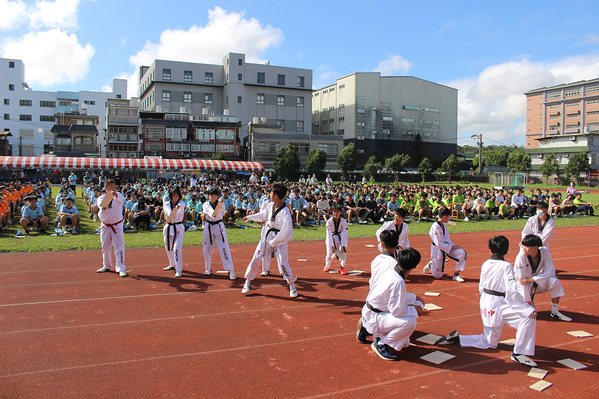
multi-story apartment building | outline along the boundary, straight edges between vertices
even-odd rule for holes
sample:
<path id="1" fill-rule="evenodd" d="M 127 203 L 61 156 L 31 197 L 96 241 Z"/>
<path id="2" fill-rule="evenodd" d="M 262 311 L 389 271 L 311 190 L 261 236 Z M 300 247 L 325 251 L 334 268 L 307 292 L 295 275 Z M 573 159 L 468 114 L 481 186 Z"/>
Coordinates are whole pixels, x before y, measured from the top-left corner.
<path id="1" fill-rule="evenodd" d="M 106 115 L 107 100 L 111 98 L 127 98 L 127 80 L 114 78 L 112 92 L 81 91 L 75 92 L 57 91 L 59 92 L 31 90 L 25 80 L 25 64 L 20 60 L 14 59 L 0 58 L 0 107 L 3 117 L 0 130 L 10 131 L 13 136 L 8 138 L 13 151 L 12 155 L 34 156 L 47 152 L 51 149 L 53 141 L 52 127 L 55 123 L 55 114 L 78 112 L 96 115 Z M 100 135 L 98 139 L 101 155 L 105 157 L 104 142 L 104 135 Z M 97 128 L 102 132 L 106 129 L 106 121 L 101 117 Z"/>
<path id="2" fill-rule="evenodd" d="M 165 158 L 208 158 L 219 152 L 223 152 L 228 159 L 240 157 L 240 142 L 239 137 L 240 125 L 238 116 L 226 115 L 209 115 L 207 111 L 204 115 L 191 115 L 187 113 L 180 113 L 140 111 L 142 139 L 142 147 L 140 151 L 140 156 L 161 156 Z"/>
<path id="3" fill-rule="evenodd" d="M 379 72 L 354 73 L 340 78 L 333 84 L 312 92 L 312 135 L 332 135 L 343 136 L 345 146 L 351 142 L 355 143 L 359 163 L 365 163 L 368 158 L 373 155 L 388 157 L 398 153 L 411 153 L 415 137 L 420 134 L 427 157 L 435 159 L 444 159 L 457 151 L 457 89 L 409 76 L 380 76 Z"/>
<path id="4" fill-rule="evenodd" d="M 268 124 L 284 126 L 283 133 L 310 134 L 312 78 L 312 70 L 251 63 L 246 63 L 244 54 L 230 53 L 223 58 L 222 65 L 205 64 L 162 60 L 155 60 L 152 65 L 140 67 L 140 76 L 138 89 L 141 111 L 180 112 L 201 115 L 206 113 L 214 115 L 223 115 L 227 113 L 237 116 L 244 127 L 255 117 L 266 118 Z M 241 138 L 245 137 L 248 132 L 241 132 Z"/>
<path id="5" fill-rule="evenodd" d="M 107 129 L 105 130 L 106 150 L 106 157 L 111 158 L 139 158 L 139 144 L 142 138 L 139 132 L 139 108 L 138 99 L 135 97 L 129 100 L 125 99 L 108 99 L 107 104 L 106 119 Z"/>
<path id="6" fill-rule="evenodd" d="M 55 156 L 74 157 L 85 157 L 90 156 L 97 157 L 99 150 L 97 142 L 98 134 L 97 126 L 100 118 L 96 115 L 90 115 L 77 112 L 56 114 L 56 124 L 52 126 L 51 131 L 53 135 L 53 153 Z"/>
<path id="7" fill-rule="evenodd" d="M 540 174 L 539 169 L 548 154 L 554 153 L 563 167 L 568 164 L 571 155 L 582 152 L 587 152 L 590 159 L 591 169 L 599 170 L 599 78 L 590 80 L 581 81 L 536 89 L 526 92 L 526 148 L 532 159 L 533 174 Z"/>

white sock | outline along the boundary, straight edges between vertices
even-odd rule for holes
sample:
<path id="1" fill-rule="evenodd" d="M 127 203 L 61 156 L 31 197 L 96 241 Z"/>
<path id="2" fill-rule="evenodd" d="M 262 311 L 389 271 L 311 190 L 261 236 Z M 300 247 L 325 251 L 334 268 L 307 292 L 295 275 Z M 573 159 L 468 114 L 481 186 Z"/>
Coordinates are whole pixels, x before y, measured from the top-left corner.
<path id="1" fill-rule="evenodd" d="M 552 303 L 552 308 L 551 313 L 556 314 L 558 313 L 559 309 L 559 303 Z"/>

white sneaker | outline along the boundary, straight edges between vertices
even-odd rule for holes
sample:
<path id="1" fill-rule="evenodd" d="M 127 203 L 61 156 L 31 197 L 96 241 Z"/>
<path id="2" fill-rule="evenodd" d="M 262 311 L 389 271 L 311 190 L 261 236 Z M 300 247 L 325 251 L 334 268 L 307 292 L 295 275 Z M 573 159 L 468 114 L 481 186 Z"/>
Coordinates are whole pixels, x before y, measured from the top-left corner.
<path id="1" fill-rule="evenodd" d="M 206 276 L 210 276 L 211 275 L 211 271 L 210 270 L 206 270 L 205 273 Z"/>
<path id="2" fill-rule="evenodd" d="M 179 278 L 182 277 L 182 272 L 176 272 L 175 274 L 175 278 Z"/>
<path id="3" fill-rule="evenodd" d="M 112 269 L 102 267 L 95 272 L 100 273 L 110 272 L 111 270 Z"/>
<path id="4" fill-rule="evenodd" d="M 511 360 L 519 364 L 530 367 L 537 367 L 537 363 L 530 359 L 528 356 L 524 355 L 516 355 L 512 353 L 511 358 Z"/>
<path id="5" fill-rule="evenodd" d="M 76 228 L 75 225 L 72 229 L 72 234 L 77 234 Z"/>
<path id="6" fill-rule="evenodd" d="M 165 271 L 175 270 L 175 267 L 169 265 L 169 266 L 163 268 L 164 272 Z"/>
<path id="7" fill-rule="evenodd" d="M 430 261 L 424 266 L 423 271 L 423 273 L 430 273 L 431 271 L 431 269 L 432 261 Z"/>
<path id="8" fill-rule="evenodd" d="M 230 280 L 234 280 L 236 279 L 236 275 L 235 275 L 234 271 L 230 271 L 232 272 L 229 272 L 229 276 Z"/>
<path id="9" fill-rule="evenodd" d="M 552 311 L 551 316 L 551 317 L 561 321 L 569 322 L 573 321 L 571 320 L 573 319 L 565 315 L 558 311 L 559 312 L 553 313 Z"/>
<path id="10" fill-rule="evenodd" d="M 126 271 L 123 271 L 119 273 L 120 277 L 128 277 L 128 273 L 127 275 Z"/>
<path id="11" fill-rule="evenodd" d="M 270 272 L 264 271 L 263 271 L 259 274 L 263 277 L 264 277 L 268 276 Z"/>
<path id="12" fill-rule="evenodd" d="M 455 281 L 459 282 L 461 283 L 466 281 L 459 275 L 455 275 L 451 278 Z"/>
<path id="13" fill-rule="evenodd" d="M 469 220 L 470 219 L 466 216 L 465 218 L 464 216 L 464 221 L 468 222 Z"/>
<path id="14" fill-rule="evenodd" d="M 251 288 L 251 285 L 249 281 L 246 281 L 242 289 L 242 294 L 248 294 Z"/>
<path id="15" fill-rule="evenodd" d="M 291 298 L 295 298 L 298 297 L 298 293 L 296 288 L 294 287 L 292 288 L 290 288 L 290 296 Z"/>

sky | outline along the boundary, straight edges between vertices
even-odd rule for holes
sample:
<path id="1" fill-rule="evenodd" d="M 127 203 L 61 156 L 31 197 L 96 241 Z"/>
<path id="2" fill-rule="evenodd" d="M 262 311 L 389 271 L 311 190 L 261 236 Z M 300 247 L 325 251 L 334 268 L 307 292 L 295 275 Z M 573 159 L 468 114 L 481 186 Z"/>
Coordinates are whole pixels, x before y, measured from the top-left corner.
<path id="1" fill-rule="evenodd" d="M 136 71 L 140 65 L 150 65 L 155 58 L 220 64 L 223 56 L 230 52 L 245 53 L 247 62 L 269 62 L 273 65 L 313 69 L 314 89 L 333 83 L 336 78 L 356 72 L 378 71 L 387 76 L 412 76 L 458 89 L 458 144 L 474 144 L 471 135 L 482 133 L 484 144 L 524 144 L 526 111 L 524 92 L 541 87 L 599 77 L 599 0 L 545 1 L 421 1 L 380 0 L 310 1 L 211 1 L 63 0 L 0 0 L 0 57 L 22 59 L 25 64 L 25 80 L 33 90 L 66 91 L 92 90 L 110 91 L 113 78 L 129 78 L 129 96 L 136 96 Z"/>

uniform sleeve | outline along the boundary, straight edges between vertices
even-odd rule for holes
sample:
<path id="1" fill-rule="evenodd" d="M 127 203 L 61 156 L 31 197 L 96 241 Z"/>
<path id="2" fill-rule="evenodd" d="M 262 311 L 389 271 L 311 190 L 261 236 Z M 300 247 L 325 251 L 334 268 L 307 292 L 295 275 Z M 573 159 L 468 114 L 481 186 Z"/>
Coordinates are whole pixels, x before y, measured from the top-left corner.
<path id="1" fill-rule="evenodd" d="M 545 247 L 540 247 L 538 251 L 541 251 L 541 256 L 542 268 L 539 273 L 535 276 L 533 276 L 534 281 L 539 280 L 547 279 L 556 275 L 556 272 L 551 253 Z"/>
<path id="2" fill-rule="evenodd" d="M 341 217 L 340 229 L 341 229 L 340 233 L 341 239 L 341 246 L 347 248 L 348 244 L 348 224 L 346 220 L 342 218 Z"/>
<path id="3" fill-rule="evenodd" d="M 293 236 L 293 230 L 291 216 L 290 211 L 283 209 L 277 216 L 277 218 L 282 217 L 282 225 L 278 234 L 277 233 L 271 241 L 270 245 L 274 247 L 290 241 Z"/>
<path id="4" fill-rule="evenodd" d="M 375 234 L 378 242 L 380 243 L 380 236 L 383 231 L 388 230 L 390 225 L 395 222 L 391 221 L 388 221 L 388 222 L 383 223 L 383 225 L 377 230 Z"/>
<path id="5" fill-rule="evenodd" d="M 260 211 L 252 215 L 247 216 L 247 220 L 256 222 L 260 222 L 260 223 L 267 220 L 268 210 L 266 206 L 262 208 L 261 207 Z"/>
<path id="6" fill-rule="evenodd" d="M 172 212 L 171 203 L 170 201 L 168 201 L 163 202 L 163 210 L 165 218 L 165 219 L 169 219 L 168 218 Z"/>
<path id="7" fill-rule="evenodd" d="M 507 261 L 503 270 L 503 278 L 506 290 L 505 298 L 507 302 L 515 312 L 525 317 L 529 317 L 535 310 L 535 308 L 525 302 L 525 300 L 519 292 L 518 292 L 516 284 L 516 279 L 513 272 L 512 267 Z"/>
<path id="8" fill-rule="evenodd" d="M 451 251 L 453 244 L 450 240 L 445 241 L 445 236 L 441 228 L 437 225 L 437 226 L 433 225 L 432 231 L 431 238 L 433 242 L 438 248 L 447 253 Z"/>
<path id="9" fill-rule="evenodd" d="M 547 222 L 545 226 L 541 235 L 542 243 L 543 241 L 543 246 L 547 246 L 549 241 L 552 236 L 554 232 L 554 229 L 555 223 L 554 219 L 550 218 Z"/>
<path id="10" fill-rule="evenodd" d="M 535 217 L 531 218 L 529 218 L 526 224 L 521 233 L 521 239 L 525 239 L 523 238 L 530 234 L 533 234 L 532 224 Z"/>
<path id="11" fill-rule="evenodd" d="M 524 299 L 527 303 L 528 302 L 532 301 L 531 296 L 531 292 L 532 284 L 522 285 L 519 281 L 523 278 L 529 278 L 527 264 L 528 266 L 528 260 L 526 256 L 521 252 L 517 256 L 514 263 L 514 274 L 516 282 L 516 289 Z"/>
<path id="12" fill-rule="evenodd" d="M 117 196 L 112 200 L 116 202 L 116 206 L 121 206 L 122 208 L 125 199 L 123 195 L 121 193 L 117 192 Z"/>
<path id="13" fill-rule="evenodd" d="M 203 203 L 203 212 L 206 216 L 213 217 L 214 213 L 214 210 L 210 204 L 208 200 Z"/>
<path id="14" fill-rule="evenodd" d="M 410 247 L 409 236 L 409 227 L 408 225 L 404 223 L 401 236 L 398 245 L 405 249 Z"/>
<path id="15" fill-rule="evenodd" d="M 396 317 L 411 317 L 418 318 L 418 314 L 414 306 L 409 306 L 406 302 L 405 282 L 404 284 L 403 281 L 398 281 L 390 287 L 390 292 L 388 305 L 388 309 L 391 314 Z"/>

